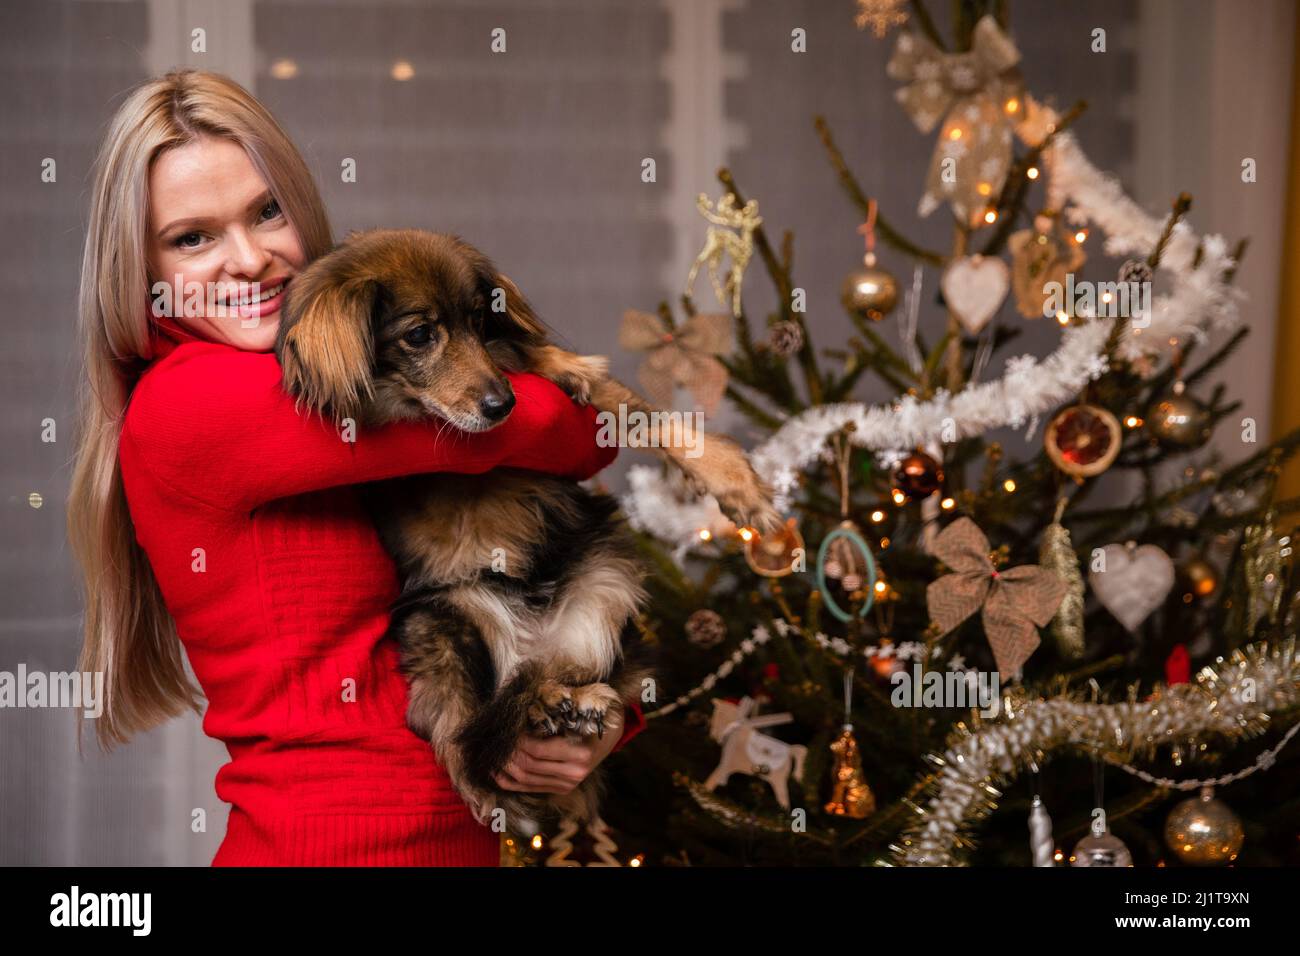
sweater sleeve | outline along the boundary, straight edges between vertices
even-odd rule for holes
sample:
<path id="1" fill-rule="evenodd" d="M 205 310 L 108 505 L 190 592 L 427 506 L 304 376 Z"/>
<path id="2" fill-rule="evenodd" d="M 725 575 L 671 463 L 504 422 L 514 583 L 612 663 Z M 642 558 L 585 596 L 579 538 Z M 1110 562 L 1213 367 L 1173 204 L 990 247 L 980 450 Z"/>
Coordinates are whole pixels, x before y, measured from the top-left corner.
<path id="1" fill-rule="evenodd" d="M 646 723 L 639 701 L 635 700 L 628 701 L 625 710 L 624 728 L 619 740 L 609 753 L 614 753 L 621 749 L 634 737 L 645 729 Z"/>
<path id="2" fill-rule="evenodd" d="M 294 399 L 283 390 L 281 368 L 273 354 L 199 348 L 174 352 L 171 361 L 147 372 L 137 384 L 128 405 L 122 432 L 154 476 L 173 490 L 219 509 L 248 511 L 276 498 L 410 474 L 434 472 L 481 473 L 499 466 L 518 467 L 581 480 L 590 477 L 612 461 L 617 449 L 600 447 L 596 441 L 595 409 L 576 406 L 555 384 L 532 374 L 508 374 L 518 401 L 507 421 L 489 432 L 468 434 L 440 422 L 398 422 L 367 430 L 358 426 L 353 441 L 321 415 L 296 410 Z"/>

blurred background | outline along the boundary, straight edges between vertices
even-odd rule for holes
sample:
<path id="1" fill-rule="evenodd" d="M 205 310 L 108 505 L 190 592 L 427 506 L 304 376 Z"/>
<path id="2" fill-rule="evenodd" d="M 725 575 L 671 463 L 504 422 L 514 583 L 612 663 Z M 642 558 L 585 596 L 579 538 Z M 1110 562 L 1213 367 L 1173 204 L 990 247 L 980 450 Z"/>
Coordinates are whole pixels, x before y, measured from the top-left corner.
<path id="1" fill-rule="evenodd" d="M 838 302 L 842 278 L 862 260 L 858 215 L 843 194 L 812 125 L 823 114 L 857 179 L 892 221 L 925 246 L 946 249 L 951 228 L 943 213 L 919 220 L 915 212 L 932 147 L 895 103 L 885 66 L 894 43 L 853 27 L 854 0 L 384 0 L 2 0 L 0 9 L 0 208 L 0 284 L 7 307 L 0 322 L 0 418 L 4 509 L 0 522 L 0 670 L 75 670 L 81 608 L 64 525 L 78 369 L 75 307 L 90 165 L 107 120 L 132 85 L 176 65 L 225 71 L 263 100 L 296 141 L 317 176 L 337 237 L 367 227 L 417 227 L 457 233 L 489 252 L 572 348 L 611 355 L 616 374 L 634 382 L 639 359 L 617 347 L 621 313 L 676 300 L 705 233 L 694 197 L 721 194 L 715 171 L 726 164 L 744 196 L 757 199 L 770 236 L 793 230 L 795 283 L 808 291 L 808 326 L 820 346 L 840 346 L 852 330 Z M 1030 92 L 1062 109 L 1083 98 L 1090 106 L 1074 130 L 1089 156 L 1149 210 L 1163 212 L 1179 190 L 1193 194 L 1192 228 L 1252 241 L 1236 280 L 1254 333 L 1219 373 L 1264 435 L 1298 423 L 1286 381 L 1274 382 L 1275 353 L 1294 334 L 1283 267 L 1292 147 L 1294 4 L 1288 0 L 1089 0 L 1013 2 L 1012 26 Z M 4 709 L 0 711 L 0 865 L 208 864 L 224 833 L 226 808 L 212 790 L 225 748 L 203 736 L 197 718 L 173 721 L 109 756 L 76 751 L 71 711 Z M 775 291 L 757 262 L 745 284 L 746 311 L 758 317 L 772 309 Z M 1013 352 L 1047 353 L 1060 333 L 1049 323 L 1032 323 Z M 921 326 L 933 342 L 942 321 L 929 274 Z M 911 263 L 884 248 L 881 263 L 910 287 Z M 624 452 L 605 480 L 616 492 L 635 453 Z M 715 426 L 746 438 L 743 421 L 722 411 Z M 507 53 L 489 52 L 490 31 L 507 29 Z M 208 813 L 208 832 L 191 833 L 191 813 L 200 806 Z M 58 422 L 58 443 L 39 440 L 44 418 Z M 696 299 L 705 310 L 717 305 L 702 275 Z M 804 28 L 809 52 L 791 53 L 790 34 Z M 57 160 L 57 182 L 41 182 L 42 160 Z M 1241 162 L 1256 159 L 1258 181 L 1242 183 Z M 641 182 L 642 160 L 656 159 L 656 182 Z M 1107 30 L 1106 53 L 1090 50 L 1096 27 Z M 356 183 L 342 182 L 341 163 L 356 160 Z M 891 397 L 864 386 L 855 397 L 872 402 Z M 190 50 L 195 29 L 204 30 L 206 52 Z"/>

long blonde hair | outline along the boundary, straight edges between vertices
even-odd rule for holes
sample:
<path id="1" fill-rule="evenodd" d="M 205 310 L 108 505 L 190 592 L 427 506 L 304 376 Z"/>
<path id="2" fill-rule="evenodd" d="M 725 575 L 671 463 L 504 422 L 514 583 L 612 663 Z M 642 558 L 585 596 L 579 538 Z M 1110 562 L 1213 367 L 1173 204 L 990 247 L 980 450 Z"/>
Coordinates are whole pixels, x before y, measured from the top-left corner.
<path id="1" fill-rule="evenodd" d="M 129 395 L 151 355 L 147 264 L 148 180 L 152 162 L 161 153 L 207 135 L 229 139 L 243 148 L 296 231 L 308 262 L 330 250 L 332 239 L 328 220 L 310 170 L 282 128 L 256 99 L 232 79 L 210 72 L 180 69 L 150 80 L 132 91 L 111 120 L 95 164 L 79 291 L 79 325 L 86 373 L 80 391 L 76 455 L 67 514 L 70 541 L 84 577 L 84 628 L 79 670 L 104 673 L 104 710 L 96 722 L 96 738 L 105 750 L 190 709 L 199 714 L 202 695 L 186 674 L 180 640 L 146 556 L 136 541 L 118 464 L 120 430 Z M 82 736 L 78 709 L 78 748 Z"/>

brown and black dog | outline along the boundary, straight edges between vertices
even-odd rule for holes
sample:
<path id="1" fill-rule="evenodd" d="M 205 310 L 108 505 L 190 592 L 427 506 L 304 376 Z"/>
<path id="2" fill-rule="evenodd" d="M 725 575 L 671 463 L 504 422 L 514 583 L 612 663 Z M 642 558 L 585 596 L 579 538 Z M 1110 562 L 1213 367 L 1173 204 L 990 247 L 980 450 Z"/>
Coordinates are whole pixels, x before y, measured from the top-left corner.
<path id="1" fill-rule="evenodd" d="M 597 772 L 566 795 L 504 791 L 493 782 L 523 733 L 603 735 L 607 716 L 618 715 L 652 675 L 651 659 L 634 623 L 645 594 L 635 547 L 611 497 L 585 490 L 575 482 L 521 470 L 500 469 L 483 475 L 426 474 L 364 485 L 364 499 L 401 574 L 402 595 L 394 605 L 390 632 L 401 644 L 403 669 L 410 683 L 409 725 L 431 743 L 458 791 L 481 823 L 501 807 L 508 828 L 527 835 L 559 815 L 585 821 L 597 813 L 601 782 Z M 607 377 L 607 359 L 573 354 L 547 343 L 547 330 L 518 289 L 486 256 L 458 237 L 415 230 L 358 232 L 296 276 L 288 289 L 275 346 L 286 390 L 309 408 L 368 427 L 400 420 L 437 418 L 467 432 L 486 431 L 505 421 L 515 402 L 505 371 L 534 371 L 602 411 L 655 411 L 625 386 Z M 709 435 L 695 458 L 684 451 L 679 418 L 665 417 L 652 445 L 741 523 L 767 528 L 777 524 L 768 493 L 738 445 Z"/>

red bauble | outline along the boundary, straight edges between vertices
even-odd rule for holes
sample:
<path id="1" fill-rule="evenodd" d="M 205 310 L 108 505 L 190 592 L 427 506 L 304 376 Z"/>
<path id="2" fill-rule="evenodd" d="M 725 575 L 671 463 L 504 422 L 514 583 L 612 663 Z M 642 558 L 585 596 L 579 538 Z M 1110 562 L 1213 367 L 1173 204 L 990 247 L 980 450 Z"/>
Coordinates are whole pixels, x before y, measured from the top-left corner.
<path id="1" fill-rule="evenodd" d="M 938 491 L 942 486 L 944 477 L 942 467 L 939 462 L 927 454 L 918 451 L 902 459 L 894 473 L 893 478 L 895 487 L 910 500 L 915 501 L 923 500 Z"/>

